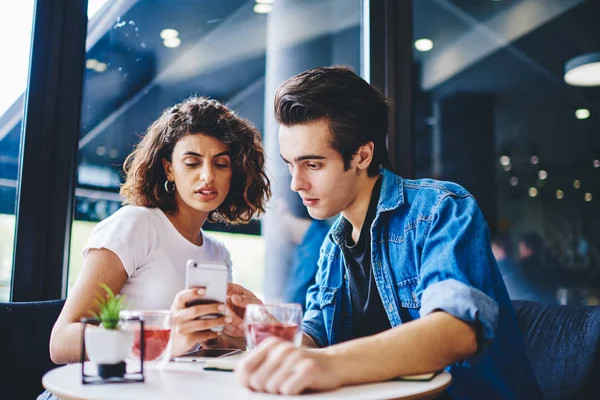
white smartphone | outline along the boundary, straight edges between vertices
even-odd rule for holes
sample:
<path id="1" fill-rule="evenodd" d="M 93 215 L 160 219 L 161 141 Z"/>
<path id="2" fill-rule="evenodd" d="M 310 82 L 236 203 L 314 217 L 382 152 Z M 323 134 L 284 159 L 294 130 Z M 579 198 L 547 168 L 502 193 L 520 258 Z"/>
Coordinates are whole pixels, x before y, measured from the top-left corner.
<path id="1" fill-rule="evenodd" d="M 203 349 L 182 355 L 178 357 L 174 358 L 174 361 L 183 362 L 204 362 L 211 359 L 218 358 L 222 358 L 242 353 L 240 349 L 220 348 L 206 348 L 208 349 Z"/>
<path id="2" fill-rule="evenodd" d="M 186 270 L 186 288 L 203 287 L 206 289 L 206 294 L 201 298 L 195 301 L 186 303 L 187 307 L 199 304 L 221 303 L 226 304 L 228 280 L 228 269 L 226 265 L 222 264 L 206 262 L 191 259 L 187 261 Z M 199 317 L 199 319 L 206 319 L 223 317 L 224 313 L 216 313 Z M 223 326 L 210 328 L 214 332 L 222 332 Z"/>

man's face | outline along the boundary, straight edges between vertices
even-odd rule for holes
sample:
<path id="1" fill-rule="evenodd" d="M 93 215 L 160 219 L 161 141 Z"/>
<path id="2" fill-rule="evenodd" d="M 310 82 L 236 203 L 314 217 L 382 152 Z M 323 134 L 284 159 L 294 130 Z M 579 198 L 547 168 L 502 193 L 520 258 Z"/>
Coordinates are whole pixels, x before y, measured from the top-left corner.
<path id="1" fill-rule="evenodd" d="M 316 219 L 326 219 L 334 216 L 347 209 L 353 202 L 356 197 L 358 173 L 355 159 L 351 162 L 349 170 L 345 171 L 342 156 L 331 147 L 331 135 L 328 120 L 322 119 L 301 125 L 287 126 L 280 126 L 279 134 L 280 154 L 288 166 L 292 176 L 291 189 L 299 194 L 310 215 Z"/>

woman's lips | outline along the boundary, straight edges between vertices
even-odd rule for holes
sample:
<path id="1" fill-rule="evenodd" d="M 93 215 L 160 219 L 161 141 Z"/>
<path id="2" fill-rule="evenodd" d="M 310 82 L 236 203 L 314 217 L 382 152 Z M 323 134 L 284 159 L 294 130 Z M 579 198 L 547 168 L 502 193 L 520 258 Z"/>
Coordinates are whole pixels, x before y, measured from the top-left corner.
<path id="1" fill-rule="evenodd" d="M 218 191 L 216 189 L 212 188 L 203 188 L 195 192 L 197 196 L 199 196 L 201 200 L 206 201 L 211 201 L 216 199 L 218 195 Z"/>

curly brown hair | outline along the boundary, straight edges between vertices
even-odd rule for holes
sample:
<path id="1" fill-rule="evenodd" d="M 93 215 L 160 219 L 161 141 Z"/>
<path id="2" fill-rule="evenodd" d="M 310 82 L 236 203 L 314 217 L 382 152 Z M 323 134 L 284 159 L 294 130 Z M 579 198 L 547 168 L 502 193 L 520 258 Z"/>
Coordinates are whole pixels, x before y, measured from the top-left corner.
<path id="1" fill-rule="evenodd" d="M 127 157 L 123 167 L 126 179 L 120 190 L 120 194 L 125 199 L 124 204 L 154 208 L 159 208 L 166 212 L 175 212 L 177 208 L 174 196 L 165 190 L 164 183 L 167 178 L 162 163 L 163 158 L 171 162 L 174 148 L 177 142 L 186 135 L 199 133 L 213 137 L 228 145 L 231 153 L 232 167 L 232 178 L 229 193 L 221 205 L 207 216 L 210 222 L 220 221 L 232 224 L 247 223 L 255 216 L 265 212 L 265 204 L 271 196 L 270 183 L 264 168 L 265 157 L 261 142 L 261 136 L 257 129 L 248 121 L 240 117 L 218 101 L 203 97 L 193 96 L 163 112 L 161 116 L 149 126 L 144 136 Z"/>

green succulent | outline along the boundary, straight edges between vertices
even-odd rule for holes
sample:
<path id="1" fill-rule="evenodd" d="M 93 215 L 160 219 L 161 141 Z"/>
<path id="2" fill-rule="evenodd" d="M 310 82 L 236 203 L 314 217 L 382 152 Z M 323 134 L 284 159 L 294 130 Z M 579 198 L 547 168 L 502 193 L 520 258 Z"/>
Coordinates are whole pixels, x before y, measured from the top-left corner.
<path id="1" fill-rule="evenodd" d="M 100 285 L 107 295 L 98 294 L 96 302 L 99 309 L 99 313 L 91 312 L 91 315 L 96 319 L 100 321 L 105 329 L 117 329 L 119 321 L 119 317 L 120 311 L 124 309 L 125 305 L 125 297 L 121 295 L 115 295 L 111 289 L 106 284 L 102 283 Z"/>

